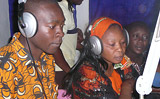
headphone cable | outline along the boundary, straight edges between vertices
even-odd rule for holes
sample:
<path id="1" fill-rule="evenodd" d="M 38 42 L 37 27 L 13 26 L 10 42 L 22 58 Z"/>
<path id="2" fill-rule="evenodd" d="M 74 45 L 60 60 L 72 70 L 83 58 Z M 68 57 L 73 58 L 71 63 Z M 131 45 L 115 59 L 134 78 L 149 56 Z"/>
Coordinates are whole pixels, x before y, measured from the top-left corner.
<path id="1" fill-rule="evenodd" d="M 106 95 L 105 94 L 105 90 L 102 88 L 101 87 L 103 87 L 103 85 L 102 81 L 103 83 L 102 79 L 102 75 L 100 69 L 101 67 L 98 67 L 98 71 L 100 76 L 100 85 L 100 89 L 102 89 L 102 92 L 104 95 L 103 99 L 105 99 Z M 98 65 L 100 66 L 102 64 Z"/>
<path id="2" fill-rule="evenodd" d="M 44 95 L 46 98 L 47 99 L 46 92 L 45 94 L 44 87 L 42 81 L 42 80 L 39 73 L 38 72 L 37 67 L 35 63 L 34 57 L 33 57 L 32 53 L 29 42 L 27 36 L 26 39 L 27 43 L 29 50 L 29 51 L 31 55 L 32 61 L 33 59 L 33 64 L 35 68 L 35 70 L 37 74 L 37 76 L 42 86 L 42 90 Z M 24 32 L 25 34 L 26 36 L 26 32 Z"/>
<path id="3" fill-rule="evenodd" d="M 44 87 L 42 81 L 42 80 L 39 73 L 38 72 L 37 67 L 35 63 L 34 57 L 33 57 L 32 53 L 29 42 L 27 36 L 27 34 L 24 29 L 26 27 L 23 21 L 23 17 L 24 7 L 24 2 L 20 3 L 19 2 L 18 9 L 18 21 L 20 24 L 20 25 L 26 36 L 26 40 L 29 50 L 29 52 L 33 61 L 33 63 L 35 70 L 37 74 L 37 76 L 42 86 L 42 90 L 44 95 L 46 98 L 47 99 L 46 92 L 45 94 Z"/>

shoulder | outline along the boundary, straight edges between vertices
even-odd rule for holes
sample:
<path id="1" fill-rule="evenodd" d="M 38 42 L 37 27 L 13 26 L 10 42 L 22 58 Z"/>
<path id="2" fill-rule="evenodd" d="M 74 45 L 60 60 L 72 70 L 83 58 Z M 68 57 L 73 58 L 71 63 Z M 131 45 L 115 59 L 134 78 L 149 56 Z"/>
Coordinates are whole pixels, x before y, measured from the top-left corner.
<path id="1" fill-rule="evenodd" d="M 82 75 L 88 78 L 93 79 L 95 77 L 96 77 L 97 74 L 92 65 L 91 66 L 88 62 L 84 62 L 81 66 L 80 70 L 79 71 Z"/>
<path id="2" fill-rule="evenodd" d="M 88 90 L 88 88 L 92 90 L 93 90 L 93 87 L 95 87 L 95 88 L 100 86 L 100 82 L 103 82 L 103 84 L 107 85 L 106 79 L 108 78 L 105 78 L 99 75 L 100 74 L 96 72 L 92 65 L 88 64 L 89 63 L 84 63 L 81 67 L 79 71 L 79 73 L 81 76 L 79 80 L 79 84 L 82 85 L 80 86 L 85 88 L 83 89 L 87 88 Z"/>
<path id="3" fill-rule="evenodd" d="M 18 70 L 16 69 L 19 63 L 18 58 L 18 56 L 14 49 L 12 44 L 9 44 L 5 46 L 0 48 L 0 70 L 3 76 L 4 73 L 4 76 L 7 76 L 7 74 L 5 74 L 6 72 L 16 70 L 14 71 Z"/>
<path id="4" fill-rule="evenodd" d="M 43 62 L 45 62 L 52 67 L 55 66 L 55 60 L 53 56 L 54 55 L 49 55 L 43 52 L 41 55 L 41 57 L 40 57 Z"/>
<path id="5" fill-rule="evenodd" d="M 108 88 L 107 90 L 111 88 L 110 92 L 112 89 L 112 88 L 109 83 L 108 81 L 110 81 L 108 77 L 103 77 L 99 75 L 100 74 L 96 72 L 92 65 L 91 65 L 87 63 L 83 63 L 81 66 L 81 69 L 80 67 L 78 75 L 81 75 L 79 76 L 81 77 L 75 76 L 79 78 L 73 81 L 75 82 L 72 84 L 73 90 L 73 96 L 76 97 L 86 97 L 88 99 L 88 98 L 92 99 L 90 98 L 94 97 L 92 98 L 99 97 L 103 94 L 100 94 L 104 92 L 102 90 L 106 88 Z M 98 91 L 98 93 L 95 92 Z M 102 87 L 103 85 L 103 88 Z"/>
<path id="6" fill-rule="evenodd" d="M 16 53 L 12 50 L 14 50 L 12 46 L 12 44 L 9 44 L 0 48 L 0 60 L 1 60 L 5 57 L 6 58 L 8 58 L 12 55 L 10 54 Z"/>

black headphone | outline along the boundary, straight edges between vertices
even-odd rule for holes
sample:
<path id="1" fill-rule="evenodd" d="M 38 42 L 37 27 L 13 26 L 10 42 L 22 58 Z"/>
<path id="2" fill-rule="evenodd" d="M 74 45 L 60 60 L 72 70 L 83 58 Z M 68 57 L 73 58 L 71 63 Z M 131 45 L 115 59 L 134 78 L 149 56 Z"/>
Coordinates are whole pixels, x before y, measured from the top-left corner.
<path id="1" fill-rule="evenodd" d="M 32 37 L 36 34 L 37 30 L 37 21 L 34 15 L 28 12 L 24 12 L 24 2 L 25 4 L 27 0 L 18 0 L 19 5 L 18 6 L 18 25 L 19 29 L 23 36 L 28 37 L 26 38 L 31 38 Z"/>
<path id="2" fill-rule="evenodd" d="M 96 55 L 100 55 L 102 53 L 103 49 L 102 41 L 101 41 L 99 37 L 95 36 L 90 36 L 89 38 L 89 42 L 91 46 L 91 51 Z M 123 29 L 123 34 L 124 34 L 126 39 L 127 45 L 128 47 L 129 41 L 129 35 L 126 29 Z M 92 25 L 90 25 L 87 30 L 87 32 L 91 34 L 90 32 L 92 28 Z"/>

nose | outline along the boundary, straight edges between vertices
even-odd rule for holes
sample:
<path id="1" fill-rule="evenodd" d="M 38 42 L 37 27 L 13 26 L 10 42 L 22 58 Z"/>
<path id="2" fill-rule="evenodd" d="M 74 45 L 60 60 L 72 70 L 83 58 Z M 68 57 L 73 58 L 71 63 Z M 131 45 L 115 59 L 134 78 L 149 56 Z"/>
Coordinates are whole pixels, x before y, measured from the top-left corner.
<path id="1" fill-rule="evenodd" d="M 122 46 L 123 45 L 119 44 L 117 46 L 117 51 L 122 52 L 123 51 Z"/>
<path id="2" fill-rule="evenodd" d="M 63 37 L 64 35 L 64 33 L 62 27 L 60 27 L 57 32 L 58 35 L 56 36 Z"/>
<path id="3" fill-rule="evenodd" d="M 143 37 L 139 37 L 138 40 L 138 42 L 142 42 L 143 41 Z"/>
<path id="4" fill-rule="evenodd" d="M 63 29 L 60 33 L 61 37 L 65 36 L 64 35 Z"/>

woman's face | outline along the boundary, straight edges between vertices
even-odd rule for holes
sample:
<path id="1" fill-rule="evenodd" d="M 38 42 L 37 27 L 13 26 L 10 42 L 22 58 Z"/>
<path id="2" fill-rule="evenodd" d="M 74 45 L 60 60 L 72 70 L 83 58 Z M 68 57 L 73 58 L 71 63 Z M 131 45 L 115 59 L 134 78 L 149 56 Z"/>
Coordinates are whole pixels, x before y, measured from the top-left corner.
<path id="1" fill-rule="evenodd" d="M 133 29 L 129 32 L 130 38 L 130 42 L 128 48 L 130 51 L 136 54 L 142 54 L 146 49 L 149 42 L 149 31 L 143 27 L 137 27 Z"/>
<path id="2" fill-rule="evenodd" d="M 104 34 L 101 39 L 103 44 L 103 51 L 101 55 L 105 61 L 109 64 L 116 63 L 120 63 L 122 60 L 125 52 L 126 46 L 126 40 L 121 29 L 118 25 L 112 25 Z"/>

